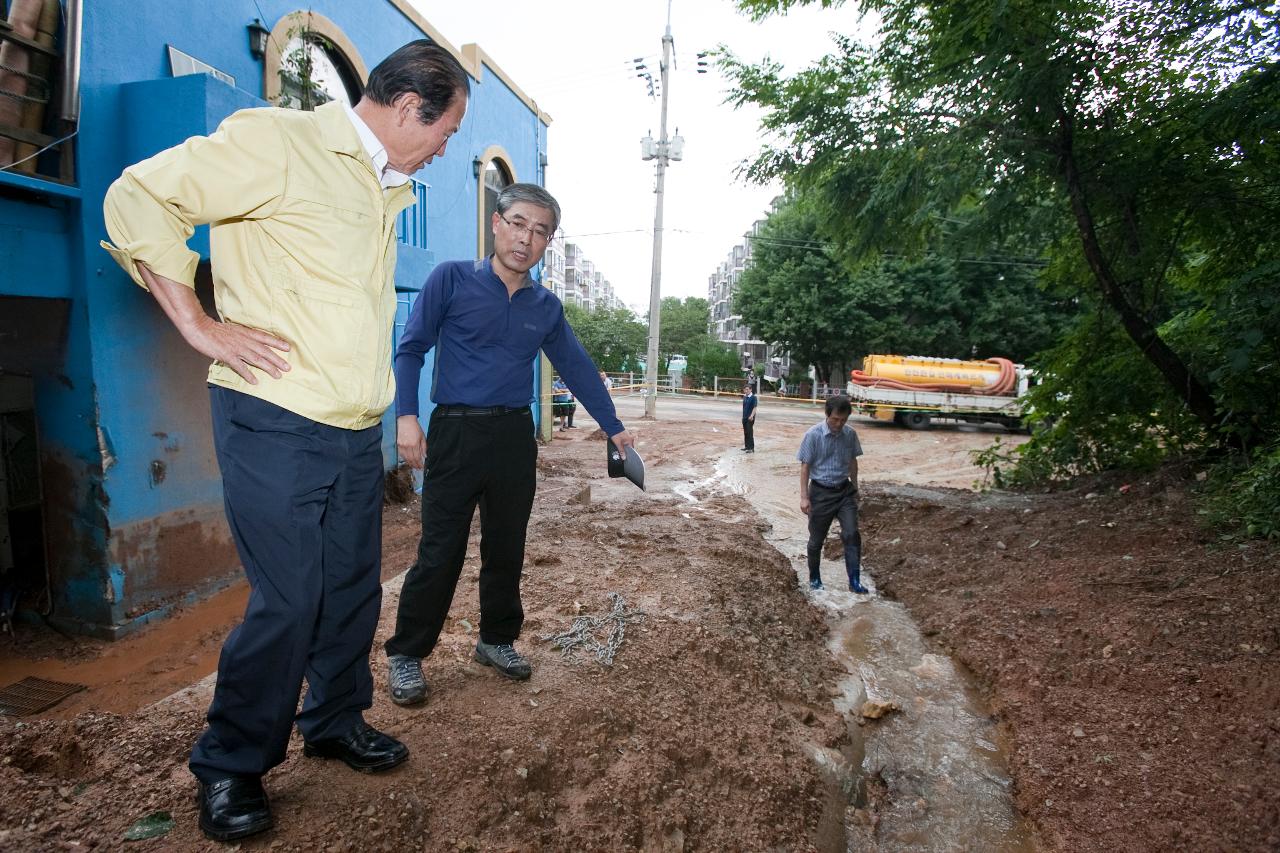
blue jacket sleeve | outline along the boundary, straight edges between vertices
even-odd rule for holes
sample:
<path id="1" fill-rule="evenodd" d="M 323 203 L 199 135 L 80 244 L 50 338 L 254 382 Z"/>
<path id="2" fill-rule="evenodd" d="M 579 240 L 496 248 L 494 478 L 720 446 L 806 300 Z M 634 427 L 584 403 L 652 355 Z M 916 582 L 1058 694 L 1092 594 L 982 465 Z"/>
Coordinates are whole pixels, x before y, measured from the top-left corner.
<path id="1" fill-rule="evenodd" d="M 394 367 L 396 386 L 396 416 L 420 414 L 418 394 L 419 379 L 425 356 L 437 343 L 446 304 L 446 293 L 449 289 L 449 265 L 441 264 L 433 270 L 411 310 L 395 356 Z"/>
<path id="2" fill-rule="evenodd" d="M 564 317 L 563 306 L 557 302 L 558 317 L 551 332 L 543 342 L 542 348 L 577 400 L 582 403 L 592 417 L 610 437 L 624 431 L 625 427 L 619 419 L 612 399 L 599 377 L 597 369 Z"/>

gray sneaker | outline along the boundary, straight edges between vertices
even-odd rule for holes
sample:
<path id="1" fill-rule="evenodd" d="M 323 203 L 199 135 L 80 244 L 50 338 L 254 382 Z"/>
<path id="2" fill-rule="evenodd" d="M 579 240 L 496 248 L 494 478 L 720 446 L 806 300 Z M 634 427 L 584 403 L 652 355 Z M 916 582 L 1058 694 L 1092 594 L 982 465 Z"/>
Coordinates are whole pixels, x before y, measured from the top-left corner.
<path id="1" fill-rule="evenodd" d="M 532 670 L 528 660 L 514 650 L 513 646 L 509 644 L 489 644 L 479 640 L 477 644 L 474 657 L 476 661 L 484 665 L 494 667 L 502 676 L 515 680 L 526 680 L 530 678 Z"/>
<path id="2" fill-rule="evenodd" d="M 420 658 L 403 655 L 388 655 L 390 696 L 394 703 L 404 706 L 416 705 L 426 701 L 428 690 L 423 674 Z"/>

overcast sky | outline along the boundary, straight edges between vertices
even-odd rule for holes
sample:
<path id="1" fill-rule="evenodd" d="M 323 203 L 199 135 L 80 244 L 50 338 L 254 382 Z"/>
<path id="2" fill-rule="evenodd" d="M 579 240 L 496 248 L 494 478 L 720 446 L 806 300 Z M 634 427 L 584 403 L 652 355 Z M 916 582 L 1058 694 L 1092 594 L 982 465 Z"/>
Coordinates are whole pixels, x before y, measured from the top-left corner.
<path id="1" fill-rule="evenodd" d="M 547 187 L 561 202 L 566 239 L 581 245 L 624 302 L 645 314 L 649 303 L 655 199 L 655 163 L 640 160 L 640 139 L 648 132 L 658 138 L 661 100 L 649 98 L 645 82 L 635 76 L 632 60 L 642 56 L 657 81 L 668 0 L 632 0 L 626 3 L 597 0 L 550 0 L 516 3 L 505 0 L 466 0 L 444 3 L 412 1 L 455 47 L 475 41 L 552 119 L 548 140 Z M 762 147 L 756 110 L 736 110 L 722 103 L 729 83 L 716 72 L 696 74 L 696 53 L 725 43 L 742 59 L 758 61 L 767 55 L 796 71 L 831 50 L 830 32 L 855 33 L 858 23 L 854 9 L 803 9 L 757 24 L 737 12 L 730 0 L 674 0 L 670 13 L 676 60 L 669 88 L 668 133 L 685 137 L 684 159 L 668 168 L 665 185 L 662 296 L 706 296 L 706 281 L 755 219 L 762 218 L 779 187 L 748 186 L 734 176 L 735 167 Z"/>

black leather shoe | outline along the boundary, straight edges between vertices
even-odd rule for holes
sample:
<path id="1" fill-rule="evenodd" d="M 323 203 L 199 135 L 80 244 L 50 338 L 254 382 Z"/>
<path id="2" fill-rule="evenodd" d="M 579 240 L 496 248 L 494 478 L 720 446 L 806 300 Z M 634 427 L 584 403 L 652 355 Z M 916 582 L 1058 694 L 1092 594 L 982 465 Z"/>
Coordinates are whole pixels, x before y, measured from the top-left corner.
<path id="1" fill-rule="evenodd" d="M 226 842 L 242 838 L 268 830 L 274 825 L 268 800 L 259 777 L 234 776 L 210 783 L 200 782 L 198 795 L 199 815 L 199 826 L 206 836 L 217 841 Z"/>
<path id="2" fill-rule="evenodd" d="M 362 721 L 345 736 L 306 743 L 303 748 L 305 756 L 341 760 L 357 771 L 369 773 L 384 771 L 404 762 L 409 757 L 409 751 L 403 743 L 378 731 Z"/>

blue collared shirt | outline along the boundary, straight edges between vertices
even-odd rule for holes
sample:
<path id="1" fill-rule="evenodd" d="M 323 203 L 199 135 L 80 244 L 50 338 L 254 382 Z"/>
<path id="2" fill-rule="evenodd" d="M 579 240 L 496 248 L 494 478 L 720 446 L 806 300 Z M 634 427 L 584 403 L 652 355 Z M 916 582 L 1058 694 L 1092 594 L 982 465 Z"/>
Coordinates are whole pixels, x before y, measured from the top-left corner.
<path id="1" fill-rule="evenodd" d="M 863 454 L 862 448 L 854 430 L 846 424 L 839 433 L 832 433 L 824 419 L 806 431 L 797 454 L 797 460 L 809 465 L 810 480 L 831 486 L 838 486 L 849 478 L 850 464 L 853 459 Z"/>
<path id="2" fill-rule="evenodd" d="M 433 270 L 410 313 L 395 359 L 396 415 L 419 414 L 418 381 L 426 353 L 435 348 L 431 398 L 436 405 L 495 406 L 519 407 L 532 404 L 533 364 L 539 349 L 544 351 L 569 388 L 609 437 L 625 429 L 594 365 L 566 321 L 559 298 L 530 279 L 509 298 L 505 284 L 493 273 L 490 258 L 479 262 L 455 261 L 442 263 Z"/>
<path id="3" fill-rule="evenodd" d="M 743 419 L 749 418 L 756 407 L 758 403 L 758 396 L 754 393 L 749 396 L 744 395 L 742 399 L 742 415 Z"/>

